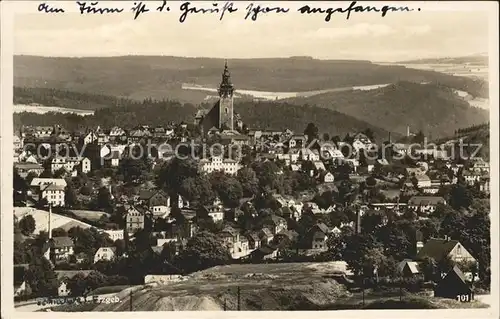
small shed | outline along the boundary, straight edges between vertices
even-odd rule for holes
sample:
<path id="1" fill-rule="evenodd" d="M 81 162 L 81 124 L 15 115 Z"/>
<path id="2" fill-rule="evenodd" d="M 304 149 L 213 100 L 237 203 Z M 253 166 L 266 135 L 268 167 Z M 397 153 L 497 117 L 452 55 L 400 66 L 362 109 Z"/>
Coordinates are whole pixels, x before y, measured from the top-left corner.
<path id="1" fill-rule="evenodd" d="M 410 277 L 415 277 L 420 276 L 421 272 L 420 272 L 418 263 L 416 261 L 408 260 L 402 260 L 397 266 L 397 270 L 400 275 L 407 278 Z"/>
<path id="2" fill-rule="evenodd" d="M 455 265 L 437 284 L 434 290 L 434 296 L 437 297 L 456 299 L 460 296 L 463 300 L 462 296 L 467 296 L 465 300 L 472 300 L 472 290 L 470 286 L 466 281 L 465 277 L 461 270 Z"/>

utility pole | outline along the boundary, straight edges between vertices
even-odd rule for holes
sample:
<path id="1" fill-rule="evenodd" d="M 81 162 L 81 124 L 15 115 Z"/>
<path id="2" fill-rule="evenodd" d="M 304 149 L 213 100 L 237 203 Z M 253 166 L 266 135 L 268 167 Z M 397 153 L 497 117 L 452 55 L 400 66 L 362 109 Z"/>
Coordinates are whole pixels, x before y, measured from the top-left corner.
<path id="1" fill-rule="evenodd" d="M 129 307 L 129 311 L 133 311 L 133 301 L 132 297 L 133 299 L 133 293 L 131 289 L 130 294 L 130 298 Z"/>
<path id="2" fill-rule="evenodd" d="M 241 310 L 240 303 L 240 286 L 238 286 L 237 289 L 237 310 L 239 311 Z"/>
<path id="3" fill-rule="evenodd" d="M 362 285 L 362 304 L 364 308 L 365 305 L 365 279 L 363 276 Z"/>
<path id="4" fill-rule="evenodd" d="M 402 293 L 403 280 L 401 276 L 400 281 L 400 302 L 402 301 L 402 297 L 403 291 Z"/>

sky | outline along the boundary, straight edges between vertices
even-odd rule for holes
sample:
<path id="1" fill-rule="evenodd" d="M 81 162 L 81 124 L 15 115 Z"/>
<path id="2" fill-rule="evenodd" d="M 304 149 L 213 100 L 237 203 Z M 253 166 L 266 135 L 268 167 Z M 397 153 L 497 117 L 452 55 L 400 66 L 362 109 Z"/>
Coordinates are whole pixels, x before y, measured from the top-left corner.
<path id="1" fill-rule="evenodd" d="M 301 56 L 309 56 L 322 59 L 349 59 L 379 61 L 399 61 L 411 59 L 468 55 L 488 52 L 489 43 L 488 20 L 492 8 L 480 3 L 431 3 L 407 2 L 409 7 L 422 9 L 411 12 L 388 12 L 384 18 L 378 13 L 352 13 L 348 21 L 344 14 L 334 14 L 329 22 L 324 22 L 324 15 L 302 15 L 295 10 L 306 3 L 270 3 L 256 2 L 261 5 L 290 7 L 290 14 L 260 14 L 257 21 L 244 20 L 247 3 L 234 2 L 238 12 L 226 14 L 221 22 L 217 15 L 189 15 L 184 23 L 179 22 L 181 2 L 168 2 L 171 12 L 157 12 L 141 14 L 135 21 L 132 12 L 128 11 L 134 2 L 106 3 L 110 6 L 126 8 L 125 13 L 110 15 L 81 15 L 75 2 L 48 2 L 67 10 L 62 14 L 37 13 L 38 2 L 16 3 L 13 33 L 14 54 L 53 56 L 106 56 L 129 55 L 158 55 L 226 58 L 255 58 Z M 308 2 L 312 6 L 324 8 L 348 7 L 351 2 Z M 384 3 L 358 1 L 358 5 L 367 5 L 381 7 Z M 192 3 L 193 6 L 211 8 L 211 2 Z M 155 9 L 162 1 L 150 1 L 145 4 Z M 100 1 L 99 6 L 104 7 L 105 2 Z M 224 6 L 224 2 L 219 2 L 218 7 Z M 397 2 L 398 7 L 405 3 Z"/>

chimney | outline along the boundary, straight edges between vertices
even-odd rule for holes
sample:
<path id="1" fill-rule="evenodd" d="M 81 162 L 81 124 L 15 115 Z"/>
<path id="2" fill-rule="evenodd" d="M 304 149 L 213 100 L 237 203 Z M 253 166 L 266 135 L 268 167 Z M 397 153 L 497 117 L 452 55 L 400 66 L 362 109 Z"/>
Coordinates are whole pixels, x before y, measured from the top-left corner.
<path id="1" fill-rule="evenodd" d="M 47 242 L 48 246 L 47 250 L 44 254 L 44 257 L 48 260 L 50 261 L 50 255 L 51 251 L 50 247 L 52 236 L 51 217 L 52 211 L 51 204 L 49 203 L 48 222 L 48 240 Z"/>
<path id="2" fill-rule="evenodd" d="M 416 249 L 417 255 L 418 253 L 424 245 L 422 241 L 417 241 L 416 244 Z"/>
<path id="3" fill-rule="evenodd" d="M 48 222 L 48 231 L 49 239 L 53 238 L 52 237 L 52 228 L 51 221 L 52 207 L 50 203 L 49 204 Z"/>
<path id="4" fill-rule="evenodd" d="M 388 136 L 389 144 L 392 144 L 391 136 L 391 132 L 390 131 L 388 135 L 390 136 Z"/>
<path id="5" fill-rule="evenodd" d="M 411 136 L 410 135 L 410 128 L 411 127 L 407 126 L 407 137 Z"/>
<path id="6" fill-rule="evenodd" d="M 361 233 L 361 213 L 359 208 L 356 212 L 356 218 L 355 229 L 355 233 L 357 234 Z"/>

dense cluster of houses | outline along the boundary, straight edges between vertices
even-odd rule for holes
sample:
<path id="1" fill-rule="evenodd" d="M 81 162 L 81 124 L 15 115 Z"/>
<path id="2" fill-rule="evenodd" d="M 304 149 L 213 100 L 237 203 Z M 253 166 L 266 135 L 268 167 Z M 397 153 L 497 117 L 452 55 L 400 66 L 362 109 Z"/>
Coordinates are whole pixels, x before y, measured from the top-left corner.
<path id="1" fill-rule="evenodd" d="M 477 186 L 480 191 L 489 193 L 489 163 L 479 157 L 464 164 L 458 164 L 446 159 L 446 151 L 421 149 L 409 150 L 407 144 L 388 142 L 394 153 L 412 153 L 431 156 L 401 170 L 392 169 L 387 158 L 367 159 L 361 160 L 358 155 L 364 150 L 371 150 L 376 144 L 365 133 L 357 132 L 349 137 L 349 141 L 309 141 L 308 136 L 288 130 L 273 130 L 245 129 L 241 119 L 233 113 L 232 97 L 233 91 L 226 65 L 219 93 L 220 100 L 213 109 L 200 111 L 196 116 L 196 125 L 201 128 L 203 140 L 215 138 L 224 145 L 248 146 L 255 152 L 257 161 L 281 162 L 293 172 L 299 171 L 315 178 L 320 185 L 328 185 L 336 190 L 336 167 L 347 165 L 350 169 L 348 177 L 355 185 L 364 182 L 371 176 L 396 184 L 399 192 L 414 194 L 402 202 L 398 196 L 382 202 L 363 202 L 356 212 L 357 219 L 332 227 L 322 223 L 315 224 L 307 231 L 306 244 L 301 249 L 303 253 L 312 254 L 326 251 L 328 238 L 339 235 L 346 225 L 359 232 L 360 218 L 366 214 L 382 214 L 384 224 L 394 215 L 400 215 L 407 209 L 417 212 L 417 217 L 425 219 L 441 205 L 447 205 L 446 200 L 437 194 L 442 186 L 456 184 L 461 177 L 467 184 Z M 274 194 L 274 198 L 279 207 L 264 219 L 260 229 L 249 230 L 236 228 L 234 223 L 242 213 L 243 205 L 252 205 L 251 199 L 242 200 L 239 208 L 226 208 L 217 197 L 209 206 L 193 207 L 181 196 L 172 196 L 160 190 L 152 188 L 144 190 L 129 200 L 116 199 L 116 211 L 121 214 L 126 228 L 119 230 L 105 230 L 112 240 L 124 239 L 124 234 L 132 237 L 138 231 L 145 229 L 155 236 L 157 243 L 150 248 L 160 254 L 165 243 L 183 244 L 198 231 L 197 218 L 210 217 L 216 222 L 229 222 L 217 234 L 234 259 L 246 258 L 257 261 L 279 258 L 280 249 L 296 241 L 299 234 L 288 228 L 287 218 L 298 221 L 306 210 L 316 214 L 328 214 L 335 211 L 336 207 L 321 208 L 310 198 L 299 198 Z M 164 127 L 150 127 L 144 124 L 129 131 L 116 126 L 109 129 L 76 129 L 70 132 L 58 125 L 47 127 L 24 127 L 14 139 L 15 159 L 14 167 L 22 178 L 34 175 L 30 183 L 30 194 L 33 198 L 46 199 L 50 206 L 65 206 L 65 177 L 72 177 L 105 167 L 118 167 L 126 149 L 138 144 L 155 143 L 159 151 L 155 160 L 164 161 L 173 158 L 171 140 L 186 142 L 189 136 L 187 123 L 170 123 Z M 431 239 L 425 243 L 417 242 L 418 253 L 414 260 L 404 260 L 399 266 L 402 273 L 412 275 L 419 273 L 417 261 L 429 256 L 437 260 L 449 255 L 453 260 L 474 260 L 469 252 L 456 240 Z M 50 259 L 55 263 L 72 259 L 96 262 L 117 258 L 115 247 L 99 247 L 93 256 L 74 255 L 74 242 L 68 237 L 53 237 L 49 243 Z M 234 176 L 243 166 L 239 158 L 230 158 L 220 155 L 199 160 L 199 171 L 209 174 L 218 170 Z M 32 151 L 42 148 L 55 154 L 58 149 L 69 146 L 76 153 L 65 157 L 53 156 L 43 161 L 39 152 Z M 179 209 L 186 221 L 180 226 L 172 216 L 173 208 Z M 62 175 L 57 178 L 39 177 L 46 169 Z M 459 269 L 445 276 L 460 278 L 464 276 Z M 63 281 L 59 290 L 61 296 L 69 293 Z M 351 150 L 348 154 L 342 151 L 346 147 Z"/>

